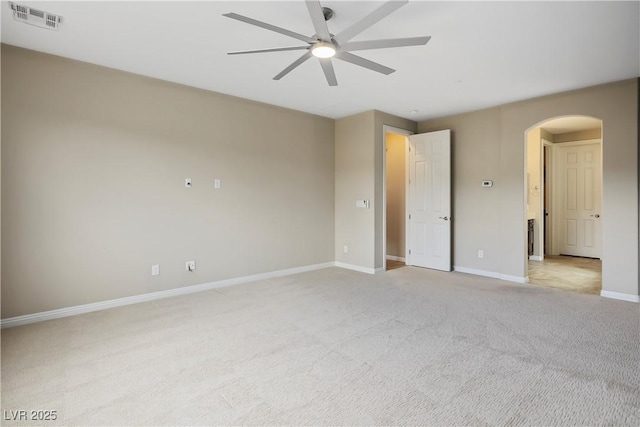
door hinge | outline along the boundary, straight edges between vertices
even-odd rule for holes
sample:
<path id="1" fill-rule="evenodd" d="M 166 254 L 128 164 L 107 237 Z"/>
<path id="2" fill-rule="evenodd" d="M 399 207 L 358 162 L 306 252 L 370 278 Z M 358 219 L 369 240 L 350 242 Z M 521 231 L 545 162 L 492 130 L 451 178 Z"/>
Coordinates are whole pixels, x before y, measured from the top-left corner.
<path id="1" fill-rule="evenodd" d="M 410 248 L 409 250 L 409 254 L 413 253 L 412 252 Z"/>
<path id="2" fill-rule="evenodd" d="M 411 219 L 411 214 L 409 214 L 409 219 Z"/>

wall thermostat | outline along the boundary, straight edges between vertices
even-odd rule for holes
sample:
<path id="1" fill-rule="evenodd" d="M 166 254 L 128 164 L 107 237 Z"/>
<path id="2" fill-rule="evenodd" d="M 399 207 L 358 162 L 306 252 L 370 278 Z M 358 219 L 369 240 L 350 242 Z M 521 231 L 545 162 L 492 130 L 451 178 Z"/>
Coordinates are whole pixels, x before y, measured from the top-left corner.
<path id="1" fill-rule="evenodd" d="M 491 180 L 485 180 L 483 181 L 482 182 L 482 187 L 492 187 L 493 185 L 493 181 Z"/>

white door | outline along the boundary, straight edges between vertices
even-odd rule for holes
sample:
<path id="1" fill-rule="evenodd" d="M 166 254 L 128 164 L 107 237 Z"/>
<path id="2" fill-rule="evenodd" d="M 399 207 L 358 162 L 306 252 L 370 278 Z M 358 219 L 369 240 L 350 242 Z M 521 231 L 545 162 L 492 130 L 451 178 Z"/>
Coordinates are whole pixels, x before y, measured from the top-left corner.
<path id="1" fill-rule="evenodd" d="M 602 198 L 601 189 L 601 166 L 600 143 L 559 147 L 558 152 L 560 157 L 561 203 L 561 232 L 560 253 L 567 255 L 601 258 L 601 222 L 600 218 Z"/>
<path id="2" fill-rule="evenodd" d="M 423 267 L 447 271 L 451 271 L 451 202 L 450 149 L 450 130 L 446 130 L 410 136 L 409 195 L 409 203 L 408 264 Z"/>

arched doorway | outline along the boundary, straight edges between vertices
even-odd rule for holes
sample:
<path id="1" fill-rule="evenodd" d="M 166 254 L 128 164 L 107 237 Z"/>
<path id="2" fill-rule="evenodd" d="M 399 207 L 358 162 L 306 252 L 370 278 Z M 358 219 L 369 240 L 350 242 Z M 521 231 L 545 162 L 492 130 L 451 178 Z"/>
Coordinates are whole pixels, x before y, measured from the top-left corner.
<path id="1" fill-rule="evenodd" d="M 527 130 L 525 137 L 525 216 L 527 235 L 525 240 L 527 244 L 526 261 L 528 282 L 532 284 L 600 295 L 602 284 L 602 228 L 600 219 L 602 203 L 602 120 L 585 116 L 565 116 L 547 119 Z"/>

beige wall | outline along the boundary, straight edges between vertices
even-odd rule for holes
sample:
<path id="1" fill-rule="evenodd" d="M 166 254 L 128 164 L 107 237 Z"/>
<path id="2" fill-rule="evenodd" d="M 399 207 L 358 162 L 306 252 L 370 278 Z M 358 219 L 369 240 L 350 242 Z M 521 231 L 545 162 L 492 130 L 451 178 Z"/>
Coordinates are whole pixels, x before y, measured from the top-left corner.
<path id="1" fill-rule="evenodd" d="M 541 138 L 546 140 L 550 142 L 554 142 L 555 140 L 555 135 L 551 134 L 551 133 L 544 129 L 540 128 Z"/>
<path id="2" fill-rule="evenodd" d="M 580 141 L 585 140 L 600 139 L 602 134 L 600 128 L 591 129 L 578 131 L 559 134 L 552 135 L 552 139 L 550 141 L 558 143 L 563 142 Z"/>
<path id="3" fill-rule="evenodd" d="M 2 237 L 2 229 L 1 225 L 2 221 L 2 199 L 1 195 L 2 191 L 0 191 L 0 307 L 2 299 L 1 295 L 2 283 L 2 243 L 1 245 Z M 1 139 L 2 131 L 2 125 L 1 127 L 2 120 L 1 113 L 0 115 L 0 190 L 2 189 L 2 137 Z M 2 65 L 2 55 L 0 55 L 0 70 L 1 70 Z M 2 82 L 2 75 L 1 71 L 0 72 L 0 89 Z M 1 105 L 0 110 L 1 112 Z M 0 313 L 1 315 L 1 308 Z M 1 92 L 0 95 L 1 98 Z"/>
<path id="4" fill-rule="evenodd" d="M 524 142 L 525 132 L 550 118 L 569 115 L 584 115 L 603 119 L 603 290 L 634 295 L 638 294 L 638 79 L 624 81 L 515 103 L 491 109 L 426 121 L 419 123 L 419 132 L 425 132 L 449 128 L 453 130 L 454 164 L 454 264 L 499 273 L 507 276 L 524 277 L 526 273 L 526 246 L 524 222 Z M 494 187 L 485 191 L 479 187 L 479 179 L 494 179 Z M 482 261 L 476 258 L 476 250 L 484 246 L 490 248 Z"/>
<path id="5" fill-rule="evenodd" d="M 452 128 L 454 240 L 454 265 L 515 277 L 525 276 L 524 133 L 549 118 L 577 114 L 603 119 L 604 208 L 603 213 L 603 290 L 638 295 L 638 79 L 417 123 L 373 110 L 336 121 L 2 45 L 2 56 L 1 239 L 2 318 L 334 260 L 372 270 L 384 266 L 382 249 L 384 125 L 420 132 Z M 198 270 L 187 274 L 183 262 L 195 258 Z M 355 208 L 357 199 L 371 200 L 370 209 Z M 161 264 L 161 276 L 150 276 L 151 264 Z M 194 188 L 184 190 L 183 179 L 191 176 Z M 481 188 L 484 179 L 494 179 L 494 188 Z M 222 190 L 212 190 L 215 178 L 222 179 Z M 484 249 L 485 258 L 477 258 L 477 249 Z"/>
<path id="6" fill-rule="evenodd" d="M 386 246 L 386 255 L 405 258 L 405 221 L 406 161 L 405 157 L 406 149 L 406 137 L 402 135 L 387 133 L 386 136 L 386 231 L 387 235 Z"/>
<path id="7" fill-rule="evenodd" d="M 368 269 L 374 269 L 375 236 L 374 231 L 375 220 L 374 199 L 375 195 L 373 178 L 375 173 L 374 164 L 374 112 L 371 111 L 337 120 L 335 124 L 335 261 Z M 370 200 L 370 208 L 356 208 L 356 200 Z M 349 249 L 348 254 L 343 251 L 345 244 Z"/>
<path id="8" fill-rule="evenodd" d="M 334 120 L 327 119 L 3 45 L 2 61 L 2 318 L 260 273 L 334 261 Z M 186 273 L 184 262 L 196 259 L 197 271 Z M 160 264 L 161 276 L 150 276 L 151 264 Z M 193 179 L 193 189 L 184 189 L 184 178 Z M 213 180 L 222 179 L 222 188 L 214 191 Z"/>

